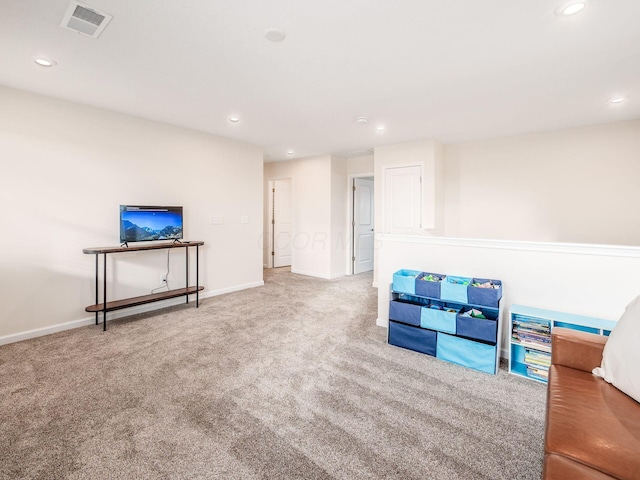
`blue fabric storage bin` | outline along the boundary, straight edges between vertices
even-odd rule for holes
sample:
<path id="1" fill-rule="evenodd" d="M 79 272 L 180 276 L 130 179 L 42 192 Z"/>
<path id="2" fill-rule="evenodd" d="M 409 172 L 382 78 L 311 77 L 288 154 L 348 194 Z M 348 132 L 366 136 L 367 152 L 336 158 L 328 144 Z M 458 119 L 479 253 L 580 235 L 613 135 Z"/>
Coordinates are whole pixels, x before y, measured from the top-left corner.
<path id="1" fill-rule="evenodd" d="M 419 326 L 421 321 L 421 307 L 422 306 L 398 300 L 391 300 L 389 308 L 389 319 L 417 326 Z"/>
<path id="2" fill-rule="evenodd" d="M 438 299 L 442 297 L 440 297 L 441 288 L 440 286 L 446 275 L 426 272 L 422 272 L 417 278 L 415 284 L 415 291 L 416 295 L 424 296 Z M 431 281 L 423 280 L 424 277 L 429 277 L 427 276 L 432 275 L 436 277 L 440 278 L 440 281 Z"/>
<path id="3" fill-rule="evenodd" d="M 442 333 L 438 335 L 436 357 L 447 361 L 488 373 L 492 374 L 496 374 L 496 346 L 493 346 Z"/>
<path id="4" fill-rule="evenodd" d="M 397 346 L 405 348 L 433 356 L 437 355 L 436 354 L 437 333 L 433 331 L 410 326 L 390 321 L 388 333 L 388 343 Z"/>
<path id="5" fill-rule="evenodd" d="M 415 288 L 416 278 L 421 272 L 414 270 L 401 269 L 403 270 L 396 271 L 393 275 L 393 282 L 392 287 L 393 291 L 398 292 L 402 292 L 410 294 L 415 296 Z"/>
<path id="6" fill-rule="evenodd" d="M 467 293 L 468 287 L 471 283 L 472 278 L 465 277 L 451 276 L 447 275 L 441 284 L 441 293 L 440 298 L 443 300 L 447 300 L 460 303 L 469 303 Z"/>
<path id="7" fill-rule="evenodd" d="M 497 308 L 499 306 L 499 302 L 502 296 L 502 282 L 499 280 L 477 278 L 473 278 L 471 284 L 468 288 L 468 303 L 472 304 Z M 490 282 L 495 285 L 499 285 L 499 288 L 480 288 L 471 286 L 474 283 L 486 283 Z"/>
<path id="8" fill-rule="evenodd" d="M 498 319 L 498 312 L 484 309 L 479 309 L 487 319 L 474 318 L 469 316 L 463 316 L 463 313 L 472 309 L 466 309 L 456 316 L 456 334 L 466 337 L 493 343 L 497 343 Z"/>
<path id="9" fill-rule="evenodd" d="M 422 307 L 421 311 L 420 322 L 421 327 L 448 333 L 456 334 L 456 316 L 460 309 L 438 305 L 434 303 L 433 305 L 426 307 Z M 450 308 L 454 312 L 447 312 Z"/>

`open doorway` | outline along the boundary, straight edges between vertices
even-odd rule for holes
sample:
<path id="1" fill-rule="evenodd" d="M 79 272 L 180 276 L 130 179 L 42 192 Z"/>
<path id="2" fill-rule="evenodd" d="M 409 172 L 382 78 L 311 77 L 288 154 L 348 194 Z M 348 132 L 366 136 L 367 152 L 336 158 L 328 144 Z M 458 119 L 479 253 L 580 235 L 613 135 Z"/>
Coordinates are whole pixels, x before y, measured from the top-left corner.
<path id="1" fill-rule="evenodd" d="M 268 235 L 269 243 L 269 252 L 268 267 L 273 268 L 291 266 L 292 258 L 293 221 L 292 184 L 292 178 L 287 179 L 269 180 L 269 231 Z"/>
<path id="2" fill-rule="evenodd" d="M 352 195 L 351 223 L 352 227 L 351 236 L 352 240 L 351 245 L 352 258 L 351 267 L 351 274 L 357 274 L 373 270 L 374 266 L 374 184 L 373 177 L 352 178 Z"/>

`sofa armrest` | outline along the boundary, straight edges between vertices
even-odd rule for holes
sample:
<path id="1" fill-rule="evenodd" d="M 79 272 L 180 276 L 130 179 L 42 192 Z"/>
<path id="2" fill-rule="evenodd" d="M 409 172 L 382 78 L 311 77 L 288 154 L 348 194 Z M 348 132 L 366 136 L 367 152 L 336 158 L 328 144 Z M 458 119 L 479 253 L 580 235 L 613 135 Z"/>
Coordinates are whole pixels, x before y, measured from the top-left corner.
<path id="1" fill-rule="evenodd" d="M 552 350 L 551 363 L 555 365 L 560 365 L 584 371 L 590 372 L 596 367 L 601 365 L 603 350 L 608 337 L 591 333 L 561 327 L 557 327 L 552 329 Z"/>

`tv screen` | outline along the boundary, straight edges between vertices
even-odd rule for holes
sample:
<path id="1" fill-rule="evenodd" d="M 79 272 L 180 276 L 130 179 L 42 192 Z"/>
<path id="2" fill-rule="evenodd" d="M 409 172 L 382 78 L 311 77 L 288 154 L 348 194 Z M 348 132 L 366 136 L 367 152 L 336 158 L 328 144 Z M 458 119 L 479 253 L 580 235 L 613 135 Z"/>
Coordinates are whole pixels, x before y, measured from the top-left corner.
<path id="1" fill-rule="evenodd" d="M 131 242 L 165 240 L 174 240 L 183 238 L 183 216 L 182 207 L 166 206 L 140 206 L 120 205 L 120 243 Z"/>

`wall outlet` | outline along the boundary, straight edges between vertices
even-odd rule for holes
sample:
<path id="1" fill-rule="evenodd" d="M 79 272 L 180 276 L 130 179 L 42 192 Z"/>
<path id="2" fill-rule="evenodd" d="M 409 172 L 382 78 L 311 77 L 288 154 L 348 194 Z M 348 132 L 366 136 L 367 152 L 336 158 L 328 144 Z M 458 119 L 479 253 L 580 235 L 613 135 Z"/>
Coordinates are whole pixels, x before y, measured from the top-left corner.
<path id="1" fill-rule="evenodd" d="M 160 280 L 163 285 L 164 284 L 167 282 L 167 275 L 163 273 L 162 275 L 161 273 Z"/>

